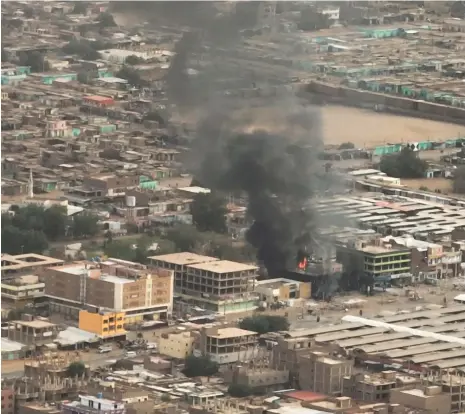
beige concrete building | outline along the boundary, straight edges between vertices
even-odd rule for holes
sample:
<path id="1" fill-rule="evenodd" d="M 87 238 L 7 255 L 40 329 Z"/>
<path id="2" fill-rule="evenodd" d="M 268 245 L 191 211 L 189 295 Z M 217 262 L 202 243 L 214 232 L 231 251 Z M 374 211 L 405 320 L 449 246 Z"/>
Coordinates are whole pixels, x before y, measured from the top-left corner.
<path id="1" fill-rule="evenodd" d="M 271 279 L 256 282 L 255 290 L 260 296 L 260 300 L 266 301 L 268 303 L 273 303 L 277 301 L 286 301 L 290 299 L 295 299 L 300 298 L 307 299 L 311 298 L 311 284 L 278 277 L 277 279 Z"/>
<path id="2" fill-rule="evenodd" d="M 228 364 L 240 361 L 241 362 L 252 360 L 257 355 L 258 339 L 258 333 L 234 327 L 228 327 L 222 328 L 214 327 L 212 328 L 203 328 L 196 343 L 196 347 L 194 351 L 194 355 L 206 355 L 213 361 L 219 364 Z"/>
<path id="3" fill-rule="evenodd" d="M 429 386 L 421 389 L 417 388 L 408 390 L 392 390 L 390 402 L 395 404 L 399 404 L 409 408 L 423 410 L 428 413 L 435 414 L 449 414 L 454 411 L 451 411 L 451 395 L 442 392 L 441 387 L 437 386 Z"/>
<path id="4" fill-rule="evenodd" d="M 341 396 L 343 392 L 343 377 L 351 375 L 353 366 L 353 360 L 334 359 L 326 355 L 322 352 L 314 351 L 308 355 L 300 357 L 299 368 L 299 381 L 301 389 L 308 390 L 334 396 Z"/>
<path id="5" fill-rule="evenodd" d="M 231 383 L 243 385 L 259 392 L 269 392 L 275 390 L 285 389 L 289 381 L 289 370 L 278 370 L 269 368 L 265 366 L 250 367 L 242 366 L 237 366 L 232 373 Z"/>
<path id="6" fill-rule="evenodd" d="M 395 371 L 384 371 L 379 374 L 368 374 L 360 373 L 347 377 L 343 377 L 343 394 L 357 400 L 369 402 L 389 402 L 391 391 L 396 388 L 414 387 L 419 384 L 419 380 L 417 378 L 400 375 Z"/>
<path id="7" fill-rule="evenodd" d="M 172 271 L 157 269 L 147 269 L 145 265 L 114 259 L 110 259 L 98 264 L 87 262 L 80 262 L 47 269 L 43 279 L 45 286 L 45 294 L 52 301 L 52 310 L 78 316 L 79 310 L 86 306 L 101 308 L 115 312 L 125 312 L 125 323 L 133 323 L 146 319 L 166 319 L 172 309 L 173 287 L 173 276 Z"/>
<path id="8" fill-rule="evenodd" d="M 11 277 L 27 274 L 38 274 L 39 271 L 45 268 L 62 265 L 64 261 L 50 257 L 32 253 L 28 253 L 26 254 L 15 255 L 3 254 L 1 256 L 1 271 L 2 281 Z"/>
<path id="9" fill-rule="evenodd" d="M 258 275 L 258 267 L 250 265 L 184 252 L 173 254 L 149 257 L 153 266 L 174 271 L 175 277 L 175 291 L 181 295 L 184 300 L 207 309 L 226 314 L 227 313 L 250 311 L 256 308 L 258 303 L 258 296 L 254 291 L 256 279 Z"/>
<path id="10" fill-rule="evenodd" d="M 158 349 L 160 354 L 168 356 L 173 358 L 180 359 L 184 359 L 193 353 L 196 337 L 190 332 L 182 332 L 180 333 L 165 333 L 161 335 L 158 339 Z"/>
<path id="11" fill-rule="evenodd" d="M 38 318 L 34 319 L 28 315 L 24 315 L 24 320 L 20 320 L 8 322 L 7 336 L 9 340 L 19 342 L 27 345 L 40 346 L 52 342 L 56 339 L 59 332 L 59 329 L 57 325 L 50 322 L 44 318 Z"/>

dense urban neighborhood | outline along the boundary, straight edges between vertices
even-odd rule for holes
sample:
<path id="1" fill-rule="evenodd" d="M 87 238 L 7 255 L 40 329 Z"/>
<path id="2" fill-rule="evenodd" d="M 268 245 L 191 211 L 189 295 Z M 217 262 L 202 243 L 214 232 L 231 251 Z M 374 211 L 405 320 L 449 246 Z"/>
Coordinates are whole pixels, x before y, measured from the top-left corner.
<path id="1" fill-rule="evenodd" d="M 465 218 L 465 2 L 461 1 L 145 1 L 2 1 L 1 50 L 1 296 L 2 414 L 465 414 Z"/>

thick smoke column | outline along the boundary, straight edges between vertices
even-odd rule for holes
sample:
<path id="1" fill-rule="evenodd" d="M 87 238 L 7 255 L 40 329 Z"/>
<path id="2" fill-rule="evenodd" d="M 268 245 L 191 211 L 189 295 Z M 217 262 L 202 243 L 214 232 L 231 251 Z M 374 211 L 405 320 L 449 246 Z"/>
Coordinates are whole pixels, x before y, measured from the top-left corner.
<path id="1" fill-rule="evenodd" d="M 286 269 L 294 267 L 298 252 L 310 243 L 316 232 L 316 224 L 309 202 L 313 194 L 315 185 L 318 180 L 316 158 L 319 145 L 319 117 L 315 110 L 305 110 L 301 107 L 297 112 L 285 113 L 281 110 L 280 128 L 267 131 L 253 124 L 253 116 L 242 117 L 213 114 L 200 124 L 196 141 L 197 148 L 204 156 L 198 176 L 202 183 L 220 191 L 246 193 L 248 201 L 248 213 L 253 223 L 247 233 L 247 240 L 257 248 L 258 259 L 267 269 L 270 276 L 276 276 Z M 282 109 L 290 110 L 284 104 Z M 259 125 L 267 124 L 262 120 Z"/>
<path id="2" fill-rule="evenodd" d="M 180 108 L 185 107 L 190 107 L 194 104 L 196 95 L 192 83 L 189 79 L 188 68 L 188 64 L 190 55 L 195 48 L 199 46 L 199 40 L 200 36 L 198 32 L 185 32 L 175 46 L 174 51 L 175 55 L 172 60 L 170 66 L 166 79 L 168 90 L 168 96 L 171 101 L 177 104 Z"/>

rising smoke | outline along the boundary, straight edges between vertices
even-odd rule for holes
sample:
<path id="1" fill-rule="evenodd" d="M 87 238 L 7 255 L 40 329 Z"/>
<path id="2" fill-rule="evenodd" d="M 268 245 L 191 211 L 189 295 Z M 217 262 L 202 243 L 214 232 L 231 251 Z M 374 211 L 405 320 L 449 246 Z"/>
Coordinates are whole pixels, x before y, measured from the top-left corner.
<path id="1" fill-rule="evenodd" d="M 266 268 L 271 276 L 278 275 L 284 270 L 294 267 L 298 252 L 310 244 L 316 235 L 317 227 L 314 215 L 309 203 L 319 181 L 316 155 L 321 147 L 318 109 L 292 105 L 287 105 L 272 107 L 254 116 L 252 107 L 245 113 L 232 112 L 214 113 L 208 116 L 200 123 L 194 143 L 194 150 L 202 159 L 196 174 L 203 184 L 219 191 L 235 193 L 245 193 L 248 201 L 248 214 L 252 223 L 247 233 L 247 239 L 257 250 L 258 259 Z"/>
<path id="2" fill-rule="evenodd" d="M 175 46 L 176 57 L 172 61 L 166 78 L 169 98 L 180 111 L 197 109 L 200 105 L 206 114 L 198 121 L 196 134 L 188 165 L 195 176 L 202 184 L 215 190 L 246 195 L 248 202 L 248 214 L 252 224 L 247 233 L 247 239 L 257 250 L 258 260 L 267 268 L 269 276 L 282 276 L 281 272 L 294 267 L 298 253 L 306 248 L 317 235 L 318 222 L 309 202 L 321 185 L 322 176 L 317 156 L 322 146 L 319 109 L 313 107 L 306 107 L 293 96 L 269 100 L 260 107 L 253 107 L 245 100 L 235 104 L 217 97 L 204 100 L 212 92 L 211 81 L 225 77 L 221 72 L 208 72 L 209 86 L 202 82 L 199 77 L 192 77 L 187 73 L 190 58 L 200 50 L 201 44 L 208 43 L 209 54 L 214 55 L 216 46 L 226 48 L 235 44 L 239 38 L 240 22 L 236 14 L 219 15 L 213 11 L 212 6 L 195 2 L 174 2 L 170 5 L 163 2 L 150 5 L 171 22 L 190 26 Z"/>

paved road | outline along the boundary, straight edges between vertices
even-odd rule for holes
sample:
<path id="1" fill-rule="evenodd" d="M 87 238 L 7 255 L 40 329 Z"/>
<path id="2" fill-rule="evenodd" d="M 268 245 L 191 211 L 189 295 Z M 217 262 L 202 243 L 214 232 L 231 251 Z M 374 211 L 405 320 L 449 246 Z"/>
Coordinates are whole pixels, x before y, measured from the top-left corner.
<path id="1" fill-rule="evenodd" d="M 99 354 L 95 352 L 85 353 L 80 353 L 81 360 L 88 365 L 93 369 L 97 368 L 101 366 L 109 365 L 111 360 L 120 359 L 123 355 L 124 351 L 120 349 L 114 349 L 112 352 L 104 354 Z M 20 377 L 24 375 L 24 360 L 16 360 L 14 361 L 3 361 L 1 369 L 1 378 L 13 378 Z"/>

